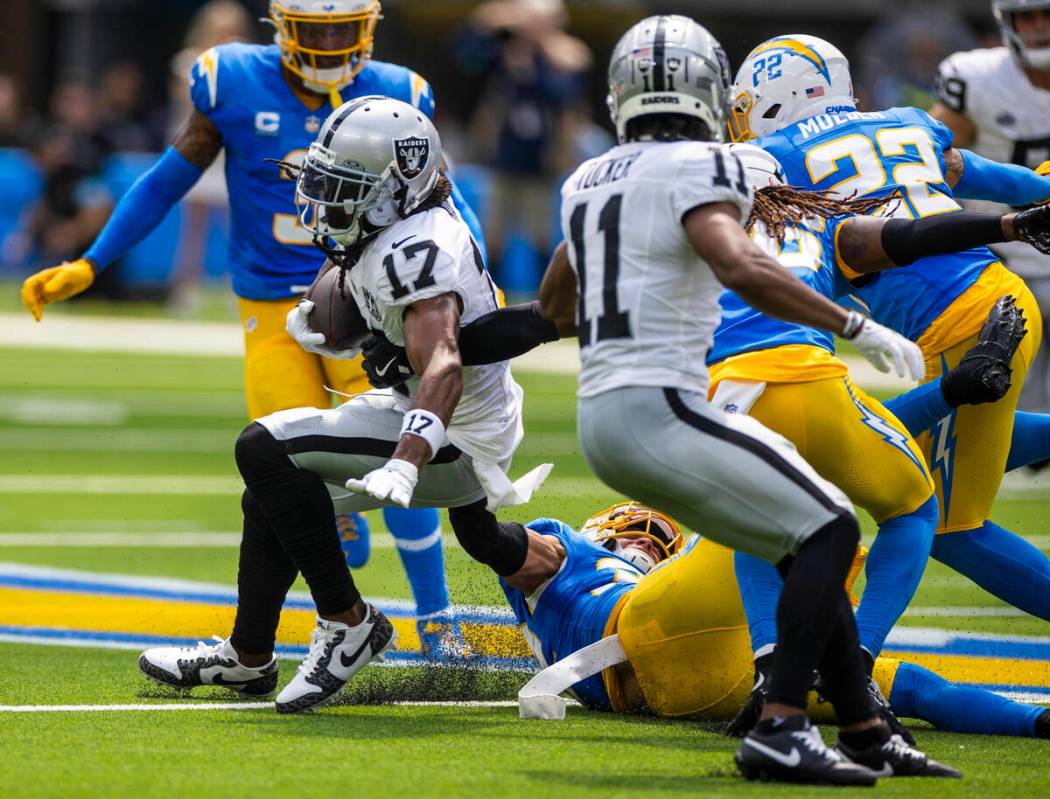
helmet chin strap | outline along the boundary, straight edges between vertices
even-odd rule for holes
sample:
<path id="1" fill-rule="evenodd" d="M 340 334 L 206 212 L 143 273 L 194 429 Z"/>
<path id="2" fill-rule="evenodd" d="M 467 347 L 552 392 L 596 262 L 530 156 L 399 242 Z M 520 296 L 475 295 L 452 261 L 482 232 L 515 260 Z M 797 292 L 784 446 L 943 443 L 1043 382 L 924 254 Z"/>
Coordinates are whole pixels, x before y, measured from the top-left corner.
<path id="1" fill-rule="evenodd" d="M 628 547 L 618 546 L 616 554 L 635 565 L 645 575 L 657 565 L 648 554 L 636 547 Z"/>

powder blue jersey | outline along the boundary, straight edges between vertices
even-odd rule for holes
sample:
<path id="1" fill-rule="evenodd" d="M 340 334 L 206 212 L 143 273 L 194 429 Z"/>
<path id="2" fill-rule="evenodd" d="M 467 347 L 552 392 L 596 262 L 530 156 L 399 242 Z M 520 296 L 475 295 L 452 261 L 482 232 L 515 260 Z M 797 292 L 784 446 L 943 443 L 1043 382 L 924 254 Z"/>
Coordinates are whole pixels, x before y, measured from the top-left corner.
<path id="1" fill-rule="evenodd" d="M 311 111 L 293 91 L 284 78 L 278 46 L 235 43 L 213 47 L 200 56 L 191 70 L 191 99 L 196 109 L 208 117 L 221 132 L 226 159 L 225 171 L 230 201 L 230 235 L 229 264 L 234 292 L 242 298 L 258 300 L 282 299 L 301 294 L 314 278 L 325 257 L 312 243 L 311 235 L 299 226 L 295 200 L 294 182 L 282 176 L 278 168 L 264 159 L 271 158 L 300 163 L 321 125 L 333 109 L 326 98 L 322 107 Z M 412 104 L 431 117 L 434 112 L 431 86 L 411 69 L 372 60 L 341 93 L 343 102 L 366 95 L 386 95 Z"/>
<path id="2" fill-rule="evenodd" d="M 565 549 L 566 558 L 559 572 L 530 596 L 511 588 L 501 578 L 500 583 L 531 649 L 543 667 L 603 638 L 611 615 L 617 604 L 643 576 L 637 567 L 587 539 L 560 521 L 542 518 L 527 523 L 528 528 L 538 533 L 557 537 Z M 611 704 L 600 673 L 576 684 L 572 689 L 577 698 L 589 708 L 608 710 Z"/>
<path id="3" fill-rule="evenodd" d="M 902 196 L 894 215 L 915 218 L 960 211 L 945 180 L 944 152 L 952 146 L 952 131 L 917 108 L 894 108 L 884 111 L 863 113 L 850 110 L 817 115 L 755 142 L 780 160 L 788 184 L 806 189 L 829 190 L 842 197 L 886 196 L 899 190 Z M 924 258 L 909 266 L 854 280 L 848 294 L 869 309 L 874 319 L 917 341 L 930 326 L 997 258 L 984 247 L 957 253 Z"/>
<path id="4" fill-rule="evenodd" d="M 790 345 L 806 345 L 819 347 L 833 354 L 836 350 L 832 333 L 811 327 L 780 321 L 755 310 L 733 291 L 725 291 L 721 296 L 722 320 L 714 335 L 714 343 L 708 355 L 708 364 L 713 365 L 735 355 Z M 786 228 L 784 244 L 765 234 L 764 226 L 759 223 L 753 228 L 752 237 L 756 244 L 818 293 L 832 299 L 849 291 L 849 285 L 836 265 L 835 236 L 840 225 L 850 217 L 845 216 L 830 220 L 814 219 L 803 225 Z"/>

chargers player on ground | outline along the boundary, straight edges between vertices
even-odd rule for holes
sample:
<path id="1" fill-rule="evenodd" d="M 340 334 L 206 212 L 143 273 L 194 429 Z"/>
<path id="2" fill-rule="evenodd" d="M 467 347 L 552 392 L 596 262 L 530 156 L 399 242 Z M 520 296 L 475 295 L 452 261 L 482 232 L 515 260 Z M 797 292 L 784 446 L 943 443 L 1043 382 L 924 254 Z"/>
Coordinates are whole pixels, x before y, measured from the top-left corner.
<path id="1" fill-rule="evenodd" d="M 551 319 L 575 318 L 581 350 L 578 419 L 581 447 L 592 469 L 605 483 L 699 529 L 717 531 L 717 540 L 776 562 L 786 576 L 778 614 L 780 637 L 765 716 L 744 741 L 735 759 L 745 776 L 795 781 L 870 784 L 878 775 L 864 763 L 881 767 L 883 747 L 892 737 L 868 696 L 855 625 L 844 584 L 860 534 L 850 501 L 809 466 L 786 440 L 749 418 L 724 414 L 707 402 L 708 375 L 704 362 L 720 314 L 718 299 L 723 283 L 771 314 L 847 335 L 876 362 L 897 360 L 903 374 L 905 361 L 921 376 L 914 345 L 819 296 L 755 247 L 741 225 L 750 210 L 751 194 L 742 163 L 719 143 L 725 122 L 728 76 L 724 53 L 708 32 L 687 17 L 665 16 L 644 19 L 619 39 L 609 66 L 609 105 L 621 144 L 583 164 L 566 181 L 562 190 L 562 229 L 569 246 L 559 250 L 544 281 L 559 287 L 544 315 Z M 804 710 L 809 681 L 816 667 L 831 684 L 843 741 L 859 762 L 842 759 L 813 735 Z M 891 749 L 902 762 L 926 758 L 896 741 Z"/>
<path id="2" fill-rule="evenodd" d="M 307 658 L 275 700 L 278 712 L 301 712 L 329 703 L 354 674 L 397 642 L 391 623 L 359 595 L 334 533 L 333 496 L 353 512 L 382 506 L 447 507 L 452 527 L 466 552 L 501 575 L 518 571 L 527 559 L 527 538 L 522 525 L 498 522 L 493 510 L 527 501 L 551 469 L 546 463 L 513 484 L 505 474 L 522 436 L 522 392 L 505 363 L 463 369 L 458 352 L 459 325 L 498 308 L 497 295 L 474 238 L 449 199 L 451 187 L 441 168 L 441 144 L 436 130 L 423 112 L 397 99 L 366 96 L 340 106 L 326 120 L 304 161 L 296 186 L 303 227 L 331 242 L 325 246 L 368 325 L 405 348 L 416 374 L 401 393 L 377 392 L 359 395 L 335 409 L 299 408 L 269 414 L 248 425 L 237 442 L 236 459 L 246 487 L 243 497 L 244 527 L 238 576 L 238 610 L 230 639 L 194 649 L 163 647 L 144 651 L 138 665 L 149 677 L 168 685 L 224 684 L 257 695 L 274 691 L 278 677 L 273 651 L 280 609 L 297 572 L 307 581 L 319 615 Z"/>
<path id="3" fill-rule="evenodd" d="M 592 516 L 578 532 L 559 520 L 543 518 L 527 523 L 530 551 L 537 555 L 531 568 L 499 580 L 528 644 L 543 670 L 581 650 L 616 635 L 626 660 L 598 670 L 580 662 L 575 675 L 588 674 L 569 688 L 587 708 L 622 713 L 647 713 L 669 718 L 728 719 L 749 688 L 748 634 L 733 572 L 732 551 L 694 535 L 686 542 L 673 519 L 636 503 L 622 503 Z M 908 662 L 880 657 L 875 670 L 878 681 L 895 713 L 928 721 L 939 729 L 965 733 L 1050 738 L 1050 710 L 1007 700 L 986 690 L 953 684 L 930 670 Z M 810 700 L 811 711 L 830 721 L 827 707 Z"/>
<path id="4" fill-rule="evenodd" d="M 938 103 L 929 114 L 944 123 L 953 131 L 955 146 L 966 147 L 994 161 L 1022 165 L 1045 175 L 1050 169 L 1050 0 L 994 0 L 992 6 L 1005 46 L 955 53 L 940 65 L 937 84 Z M 1044 339 L 1050 332 L 1050 258 L 1017 245 L 1003 244 L 993 248 L 1013 272 L 1024 278 L 1042 309 Z M 1050 353 L 1045 345 L 1034 360 L 1019 399 L 1019 407 L 1029 412 L 1050 412 Z M 972 202 L 966 207 L 982 208 L 986 203 Z"/>
<path id="5" fill-rule="evenodd" d="M 849 300 L 862 306 L 876 319 L 918 343 L 926 359 L 927 380 L 945 374 L 972 347 L 990 309 L 1003 296 L 1013 294 L 1031 329 L 1013 360 L 1013 388 L 1000 403 L 960 407 L 918 439 L 936 486 L 941 515 L 931 553 L 1002 599 L 1040 617 L 1050 619 L 1050 561 L 1038 549 L 987 519 L 1010 451 L 1017 397 L 1042 336 L 1040 314 L 1030 290 L 985 247 L 950 255 L 941 255 L 871 277 L 837 265 L 849 282 Z M 971 152 L 954 149 L 950 130 L 918 109 L 902 108 L 866 113 L 856 112 L 848 63 L 842 53 L 825 41 L 810 36 L 794 35 L 773 38 L 755 48 L 741 67 L 734 86 L 733 134 L 738 138 L 751 139 L 778 158 L 789 184 L 833 192 L 840 197 L 884 197 L 899 191 L 903 198 L 894 214 L 923 219 L 962 211 L 953 197 L 982 197 L 1020 206 L 1050 197 L 1050 180 L 1020 166 L 995 164 Z M 880 593 L 859 629 L 870 667 L 900 609 L 899 594 L 911 595 L 922 570 L 916 567 L 916 554 L 926 551 L 920 534 L 914 530 L 909 538 L 873 551 L 868 561 L 868 590 Z M 1031 440 L 1045 440 L 1047 417 L 1032 415 L 1017 418 Z"/>
<path id="6" fill-rule="evenodd" d="M 193 112 L 162 157 L 122 198 L 105 228 L 80 260 L 43 270 L 24 281 L 22 300 L 39 322 L 45 305 L 78 294 L 90 286 L 95 275 L 147 236 L 224 149 L 231 216 L 229 262 L 234 292 L 238 299 L 245 344 L 245 389 L 251 420 L 282 409 L 306 406 L 329 408 L 333 401 L 325 386 L 350 395 L 369 390 L 358 361 L 327 359 L 303 350 L 285 333 L 285 317 L 312 280 L 322 260 L 313 245 L 313 234 L 300 226 L 289 200 L 293 185 L 265 159 L 300 162 L 326 116 L 346 98 L 382 94 L 404 100 L 432 117 L 434 100 L 428 82 L 408 68 L 372 60 L 373 34 L 381 10 L 378 0 L 272 0 L 269 17 L 276 29 L 274 45 L 226 44 L 204 51 L 190 71 Z M 424 650 L 441 651 L 442 639 L 456 634 L 446 613 L 449 604 L 437 511 L 389 509 L 383 513 L 413 589 Z M 340 512 L 337 518 L 349 565 L 363 567 L 369 555 L 368 527 L 364 517 Z M 466 204 L 456 201 L 460 211 L 474 219 Z M 473 219 L 476 239 L 481 231 Z"/>

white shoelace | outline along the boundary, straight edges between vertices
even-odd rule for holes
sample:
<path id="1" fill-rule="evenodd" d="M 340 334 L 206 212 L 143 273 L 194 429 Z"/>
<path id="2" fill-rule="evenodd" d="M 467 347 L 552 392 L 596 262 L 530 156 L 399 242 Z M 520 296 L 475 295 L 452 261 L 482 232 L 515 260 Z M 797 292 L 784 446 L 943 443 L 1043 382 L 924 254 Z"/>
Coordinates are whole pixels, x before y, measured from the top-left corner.
<path id="1" fill-rule="evenodd" d="M 792 736 L 810 751 L 823 757 L 835 761 L 842 761 L 842 755 L 833 749 L 827 747 L 820 735 L 818 726 L 814 725 L 803 731 L 794 732 Z"/>
<path id="2" fill-rule="evenodd" d="M 315 626 L 311 634 L 310 646 L 307 657 L 301 662 L 297 668 L 297 672 L 310 673 L 318 666 L 318 662 L 324 654 L 326 646 L 331 634 L 327 631 Z"/>
<path id="3" fill-rule="evenodd" d="M 189 657 L 205 657 L 217 654 L 224 644 L 226 640 L 217 635 L 212 635 L 211 642 L 203 641 L 198 641 L 194 647 L 188 647 L 183 651 L 186 651 Z"/>

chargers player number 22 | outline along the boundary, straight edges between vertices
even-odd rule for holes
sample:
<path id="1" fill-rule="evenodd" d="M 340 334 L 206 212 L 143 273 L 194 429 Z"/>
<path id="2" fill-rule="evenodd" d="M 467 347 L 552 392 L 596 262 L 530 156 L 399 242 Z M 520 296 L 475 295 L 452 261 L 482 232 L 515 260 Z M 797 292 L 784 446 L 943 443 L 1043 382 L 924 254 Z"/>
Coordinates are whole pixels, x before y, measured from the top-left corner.
<path id="1" fill-rule="evenodd" d="M 843 170 L 843 163 L 851 160 L 854 173 L 825 188 L 843 197 L 857 196 L 864 197 L 881 189 L 888 183 L 898 184 L 903 189 L 911 216 L 920 218 L 958 210 L 960 206 L 950 197 L 932 188 L 930 184 L 943 183 L 945 179 L 932 140 L 927 132 L 917 127 L 881 129 L 875 136 L 875 142 L 862 134 L 851 134 L 815 147 L 806 154 L 806 166 L 813 184 L 817 184 Z M 903 162 L 893 167 L 891 175 L 887 175 L 884 160 L 910 155 L 909 149 L 913 149 L 921 162 Z"/>

